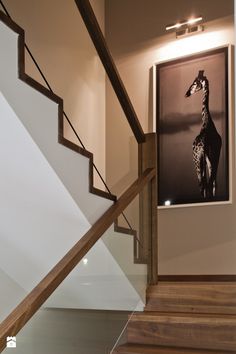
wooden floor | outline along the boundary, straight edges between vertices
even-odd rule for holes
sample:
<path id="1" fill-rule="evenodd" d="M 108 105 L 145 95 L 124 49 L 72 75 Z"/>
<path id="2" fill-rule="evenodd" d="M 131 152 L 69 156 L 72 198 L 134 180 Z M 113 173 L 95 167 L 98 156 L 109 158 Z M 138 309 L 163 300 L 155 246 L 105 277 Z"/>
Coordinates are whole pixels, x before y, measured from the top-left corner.
<path id="1" fill-rule="evenodd" d="M 156 286 L 152 286 L 147 289 L 147 304 L 144 312 L 138 312 L 134 314 L 130 320 L 126 330 L 127 338 L 127 343 L 116 349 L 114 353 L 120 353 L 124 354 L 132 353 L 181 354 L 221 354 L 236 353 L 236 283 L 202 283 L 198 282 L 194 283 L 171 283 L 163 282 Z"/>

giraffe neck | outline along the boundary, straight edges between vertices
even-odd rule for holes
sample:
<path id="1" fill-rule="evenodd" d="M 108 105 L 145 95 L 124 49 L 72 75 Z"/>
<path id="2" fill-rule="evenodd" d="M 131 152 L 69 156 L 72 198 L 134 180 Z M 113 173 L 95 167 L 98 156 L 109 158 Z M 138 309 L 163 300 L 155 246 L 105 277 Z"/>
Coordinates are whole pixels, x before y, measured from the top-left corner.
<path id="1" fill-rule="evenodd" d="M 202 119 L 203 123 L 202 128 L 206 127 L 211 120 L 211 118 L 209 110 L 209 84 L 207 79 L 204 79 L 203 84 L 203 92 L 202 109 Z"/>

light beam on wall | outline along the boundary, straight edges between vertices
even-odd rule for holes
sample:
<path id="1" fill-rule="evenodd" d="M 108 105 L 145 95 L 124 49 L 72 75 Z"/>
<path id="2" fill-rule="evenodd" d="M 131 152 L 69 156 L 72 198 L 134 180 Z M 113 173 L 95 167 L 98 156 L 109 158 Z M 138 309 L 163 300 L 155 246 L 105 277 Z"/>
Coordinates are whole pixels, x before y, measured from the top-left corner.
<path id="1" fill-rule="evenodd" d="M 156 56 L 159 62 L 166 61 L 172 58 L 176 58 L 181 57 L 192 54 L 211 49 L 225 44 L 227 36 L 231 36 L 228 28 L 223 32 L 214 28 L 211 32 L 203 32 L 197 36 L 191 37 L 183 37 L 180 41 L 173 40 L 168 43 L 163 45 L 156 50 Z"/>

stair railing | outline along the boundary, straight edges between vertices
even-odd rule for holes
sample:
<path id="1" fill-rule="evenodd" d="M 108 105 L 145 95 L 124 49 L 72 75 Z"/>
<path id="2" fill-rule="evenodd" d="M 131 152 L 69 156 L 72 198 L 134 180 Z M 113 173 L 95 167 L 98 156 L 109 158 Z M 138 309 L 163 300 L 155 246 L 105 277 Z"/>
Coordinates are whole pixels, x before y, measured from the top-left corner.
<path id="1" fill-rule="evenodd" d="M 139 120 L 118 71 L 98 22 L 95 15 L 89 0 L 75 0 L 75 2 L 81 15 L 86 27 L 108 76 L 118 99 L 139 146 L 138 152 L 139 174 L 143 172 L 144 168 L 153 167 L 157 172 L 157 157 L 156 134 L 144 134 Z M 157 175 L 153 181 L 151 192 L 145 192 L 140 195 L 140 227 L 141 229 L 139 241 L 141 245 L 139 252 L 139 258 L 141 262 L 146 262 L 150 264 L 149 277 L 150 283 L 157 283 Z M 147 213 L 151 212 L 153 223 L 152 228 L 147 229 L 147 224 L 146 219 L 148 218 Z M 151 211 L 148 209 L 150 194 L 152 199 L 152 204 Z M 149 256 L 152 259 L 151 264 L 148 260 Z"/>
<path id="2" fill-rule="evenodd" d="M 104 67 L 123 110 L 126 116 L 128 122 L 133 132 L 139 147 L 138 154 L 139 175 L 141 175 L 145 168 L 153 168 L 157 169 L 157 159 L 156 134 L 144 134 L 138 118 L 115 64 L 97 20 L 89 0 L 74 0 L 77 6 Z M 154 252 L 151 257 L 155 262 L 155 269 L 157 269 L 157 219 L 156 215 L 157 195 L 157 176 L 153 185 L 153 189 L 151 193 L 153 201 L 152 211 L 153 217 L 153 221 L 155 215 L 155 222 L 152 229 L 147 229 L 145 220 L 147 217 L 147 209 L 146 204 L 150 202 L 146 192 L 140 195 L 140 234 L 138 238 L 136 233 L 126 215 L 122 212 L 123 217 L 129 228 L 124 230 L 134 236 L 139 248 L 139 262 L 148 263 L 150 252 Z M 54 94 L 53 90 L 32 53 L 26 43 L 22 43 L 36 66 L 46 85 L 49 91 Z M 77 138 L 83 149 L 82 153 L 89 153 L 86 148 L 68 116 L 63 109 L 63 115 Z M 93 161 L 92 166 L 98 174 L 112 200 L 116 199 Z M 0 0 L 1 5 L 9 19 L 12 20 L 8 11 L 2 0 Z M 66 145 L 74 145 L 59 135 L 59 139 Z M 150 277 L 152 283 L 157 282 L 157 270 L 156 275 Z M 116 220 L 115 225 L 116 230 L 121 230 L 123 227 L 119 227 Z M 93 188 L 95 190 L 102 196 L 104 196 L 104 192 Z M 62 132 L 58 133 L 63 135 L 63 127 L 59 127 Z M 27 81 L 30 83 L 30 77 L 27 77 Z M 92 173 L 89 178 L 92 179 Z M 22 67 L 24 64 L 20 63 Z"/>
<path id="3" fill-rule="evenodd" d="M 14 336 L 20 331 L 29 320 L 62 282 L 71 272 L 93 246 L 101 237 L 104 233 L 115 221 L 121 213 L 147 185 L 148 183 L 152 184 L 156 173 L 155 169 L 147 168 L 142 174 L 104 214 L 75 245 L 55 266 L 46 276 L 25 298 L 11 313 L 0 325 L 0 351 L 3 351 L 6 345 L 6 338 Z"/>
<path id="4" fill-rule="evenodd" d="M 119 101 L 138 144 L 138 164 L 139 176 L 147 168 L 153 168 L 157 171 L 157 158 L 156 137 L 156 133 L 148 134 L 144 134 L 138 118 L 115 64 L 97 20 L 89 0 L 75 0 L 76 4 L 84 22 L 104 67 Z M 153 271 L 149 271 L 151 283 L 157 282 L 157 214 L 156 210 L 157 202 L 157 175 L 153 181 L 152 191 L 141 193 L 139 202 L 140 206 L 139 216 L 140 222 L 140 232 L 138 238 L 136 233 L 126 215 L 122 211 L 122 215 L 128 227 L 124 231 L 133 235 L 138 245 L 138 261 L 144 263 L 149 263 L 150 253 L 151 255 Z M 51 93 L 55 93 L 52 88 L 32 53 L 26 43 L 23 43 L 26 50 L 36 66 L 48 89 Z M 82 153 L 89 153 L 86 148 L 68 116 L 63 109 L 63 115 L 73 131 L 83 149 Z M 149 203 L 150 194 L 153 201 L 151 211 L 154 222 L 151 230 L 147 228 L 148 222 L 144 221 L 148 218 L 150 211 L 146 208 Z M 92 166 L 98 174 L 112 200 L 116 199 L 93 161 Z M 1 5 L 10 20 L 12 19 L 7 9 L 2 0 L 0 0 Z M 59 136 L 65 145 L 72 145 L 74 144 Z M 102 196 L 104 196 L 104 192 L 93 188 L 95 190 Z M 118 231 L 123 227 L 119 227 L 116 220 L 115 227 Z M 58 133 L 63 135 L 63 127 L 59 127 L 62 132 Z M 90 173 L 90 179 L 92 179 L 92 173 Z"/>
<path id="5" fill-rule="evenodd" d="M 157 161 L 156 133 L 144 134 L 138 119 L 111 55 L 107 47 L 104 37 L 88 0 L 75 0 L 75 1 L 91 37 L 118 98 L 139 146 L 138 152 L 139 166 L 139 177 L 104 214 L 47 275 L 12 312 L 0 325 L 0 348 L 1 352 L 5 348 L 7 336 L 12 336 L 16 335 L 49 297 L 59 285 L 70 273 L 85 255 L 100 238 L 107 229 L 116 221 L 118 217 L 133 200 L 138 194 L 140 197 L 140 209 L 139 213 L 142 239 L 138 240 L 143 244 L 139 251 L 139 262 L 148 262 L 148 284 L 156 284 L 158 279 L 157 262 Z M 1 0 L 0 3 L 4 6 Z M 64 115 L 67 119 L 65 112 Z"/>
<path id="6" fill-rule="evenodd" d="M 146 140 L 146 136 L 143 131 L 138 118 L 115 64 L 97 20 L 90 3 L 89 0 L 74 0 L 77 6 L 83 19 L 92 40 L 108 76 L 119 101 L 139 146 L 139 155 L 138 159 L 139 167 L 139 174 L 142 170 L 142 154 L 141 152 Z M 148 254 L 150 253 L 149 240 L 145 226 L 141 227 L 145 224 L 145 219 L 143 214 L 145 209 L 145 198 L 141 194 L 140 199 L 140 209 L 141 231 L 139 237 L 138 236 L 127 216 L 122 211 L 122 215 L 128 228 L 124 228 L 124 231 L 133 235 L 138 245 L 138 249 L 137 253 L 140 262 L 147 262 Z M 97 194 L 105 197 L 108 196 L 113 200 L 117 200 L 111 191 L 94 162 L 92 160 L 92 166 L 98 175 L 108 193 L 105 193 L 90 185 L 91 190 Z M 24 42 L 24 48 L 29 55 L 40 74 L 46 86 L 51 93 L 55 94 L 53 89 L 27 44 Z M 82 153 L 90 154 L 87 150 L 82 140 L 65 111 L 63 109 L 62 113 L 82 147 L 81 152 Z M 64 138 L 63 124 L 60 125 L 59 140 L 65 145 L 73 147 L 71 142 Z M 148 154 L 153 157 L 150 167 L 156 167 L 156 151 L 149 150 Z M 0 0 L 0 4 L 8 17 L 12 20 L 11 16 L 4 3 L 3 0 Z M 90 169 L 90 175 L 91 185 L 93 184 L 93 174 Z M 115 227 L 117 230 L 121 230 L 116 220 Z M 157 241 L 152 241 L 156 244 L 157 244 Z"/>
<path id="7" fill-rule="evenodd" d="M 51 86 L 48 79 L 46 77 L 32 52 L 29 47 L 26 43 L 24 43 L 24 47 L 38 71 L 44 82 L 49 91 L 54 95 L 54 91 Z M 110 188 L 109 187 L 102 175 L 95 163 L 92 160 L 92 166 L 98 175 L 108 194 L 111 200 L 116 200 L 116 196 L 113 195 Z M 67 113 L 66 113 L 63 108 L 63 115 L 79 142 L 79 143 L 84 151 L 87 151 L 86 147 L 71 121 Z M 121 214 L 125 221 L 128 227 L 126 230 L 130 230 L 131 234 L 135 237 L 136 241 L 139 245 L 140 248 L 142 248 L 142 244 L 138 237 L 127 216 L 122 211 L 122 214 Z M 12 21 L 12 18 L 10 14 L 3 1 L 4 0 L 0 0 L 0 4 L 5 12 L 5 13 Z M 105 194 L 101 191 L 93 187 L 93 190 L 96 190 L 97 194 L 102 195 L 100 196 L 105 196 Z M 63 127 L 61 127 L 62 134 L 63 136 Z M 92 178 L 90 174 L 90 179 L 94 179 Z M 90 183 L 93 184 L 93 182 Z"/>

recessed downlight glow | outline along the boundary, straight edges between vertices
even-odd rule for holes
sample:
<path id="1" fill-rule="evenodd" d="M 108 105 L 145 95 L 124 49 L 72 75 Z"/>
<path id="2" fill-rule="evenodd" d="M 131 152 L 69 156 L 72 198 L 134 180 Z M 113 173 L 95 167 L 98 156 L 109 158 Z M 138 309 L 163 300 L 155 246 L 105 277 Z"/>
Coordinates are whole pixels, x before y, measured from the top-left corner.
<path id="1" fill-rule="evenodd" d="M 83 264 L 86 265 L 87 265 L 88 261 L 88 259 L 86 258 L 83 259 Z"/>
<path id="2" fill-rule="evenodd" d="M 170 206 L 171 205 L 171 201 L 170 200 L 166 200 L 165 202 L 165 206 Z"/>
<path id="3" fill-rule="evenodd" d="M 177 29 L 183 26 L 195 24 L 196 23 L 202 21 L 203 17 L 200 16 L 196 18 L 191 18 L 188 20 L 183 20 L 175 24 L 173 24 L 166 26 L 166 30 L 168 31 L 172 29 Z"/>

